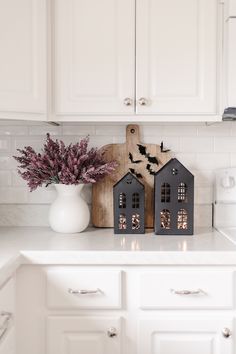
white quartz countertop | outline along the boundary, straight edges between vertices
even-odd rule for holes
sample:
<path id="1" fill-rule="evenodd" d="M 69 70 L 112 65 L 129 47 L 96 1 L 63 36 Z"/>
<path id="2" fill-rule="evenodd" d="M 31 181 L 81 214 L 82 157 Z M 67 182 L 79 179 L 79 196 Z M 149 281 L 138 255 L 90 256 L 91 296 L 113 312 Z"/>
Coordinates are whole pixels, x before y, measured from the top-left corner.
<path id="1" fill-rule="evenodd" d="M 9 228 L 0 228 L 0 278 L 2 269 L 12 269 L 22 264 L 75 264 L 94 265 L 98 264 L 125 265 L 184 265 L 188 264 L 211 265 L 221 265 L 236 264 L 236 246 L 214 229 L 197 229 L 194 236 L 160 236 L 154 235 L 151 231 L 143 235 L 114 235 L 113 229 L 89 229 L 88 231 L 78 234 L 59 234 L 52 231 L 48 228 L 19 228 L 21 227 Z"/>
<path id="2" fill-rule="evenodd" d="M 197 229 L 194 236 L 160 236 L 154 235 L 151 231 L 143 235 L 114 235 L 113 229 L 90 229 L 80 234 L 59 234 L 52 231 L 48 228 L 26 227 L 22 228 L 18 227 L 0 228 L 0 284 L 9 276 L 21 265 L 25 264 L 44 265 L 56 264 L 69 265 L 159 265 L 236 265 L 236 246 L 229 240 L 214 229 Z"/>

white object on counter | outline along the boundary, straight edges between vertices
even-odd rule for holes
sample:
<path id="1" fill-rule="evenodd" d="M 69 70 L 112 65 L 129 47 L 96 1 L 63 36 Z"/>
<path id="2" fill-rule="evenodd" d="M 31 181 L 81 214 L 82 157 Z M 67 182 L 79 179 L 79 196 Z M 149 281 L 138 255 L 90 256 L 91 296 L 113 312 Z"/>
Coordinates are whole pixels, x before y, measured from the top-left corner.
<path id="1" fill-rule="evenodd" d="M 77 233 L 81 232 L 87 228 L 89 223 L 90 217 L 90 212 L 87 204 L 81 196 L 81 192 L 83 188 L 84 184 L 74 185 L 55 184 L 55 187 L 58 193 L 56 200 L 51 204 L 49 215 L 49 223 L 52 229 L 57 232 L 62 233 Z"/>

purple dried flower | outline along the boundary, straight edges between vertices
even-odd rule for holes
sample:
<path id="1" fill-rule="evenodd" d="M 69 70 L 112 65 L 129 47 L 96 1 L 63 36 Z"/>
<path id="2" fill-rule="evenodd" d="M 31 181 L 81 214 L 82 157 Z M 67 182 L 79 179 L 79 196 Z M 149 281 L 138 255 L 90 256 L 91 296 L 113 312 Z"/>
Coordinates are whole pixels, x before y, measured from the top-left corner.
<path id="1" fill-rule="evenodd" d="M 15 160 L 19 163 L 18 172 L 23 179 L 27 181 L 30 191 L 34 190 L 38 187 L 44 185 L 48 186 L 53 183 L 68 184 L 82 184 L 95 183 L 102 179 L 106 175 L 111 174 L 117 166 L 117 161 L 106 161 L 104 157 L 104 153 L 100 152 L 97 148 L 88 149 L 89 138 L 87 137 L 80 140 L 80 142 L 66 146 L 63 141 L 53 140 L 48 133 L 46 136 L 46 140 L 41 153 L 37 153 L 31 146 L 16 150 L 20 153 L 20 156 L 13 156 Z"/>

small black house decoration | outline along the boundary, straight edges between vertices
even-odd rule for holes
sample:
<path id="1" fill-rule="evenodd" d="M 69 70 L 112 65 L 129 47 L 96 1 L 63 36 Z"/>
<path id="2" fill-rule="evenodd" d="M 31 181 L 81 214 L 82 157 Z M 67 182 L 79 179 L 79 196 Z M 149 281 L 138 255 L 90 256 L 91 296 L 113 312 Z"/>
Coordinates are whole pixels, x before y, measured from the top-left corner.
<path id="1" fill-rule="evenodd" d="M 173 158 L 162 167 L 155 175 L 155 233 L 161 235 L 192 235 L 193 231 L 194 191 L 194 176 L 175 158 Z"/>
<path id="2" fill-rule="evenodd" d="M 113 190 L 114 216 L 114 230 L 115 234 L 141 234 L 145 232 L 145 193 L 144 186 L 133 174 L 129 172 L 119 181 L 114 185 Z"/>

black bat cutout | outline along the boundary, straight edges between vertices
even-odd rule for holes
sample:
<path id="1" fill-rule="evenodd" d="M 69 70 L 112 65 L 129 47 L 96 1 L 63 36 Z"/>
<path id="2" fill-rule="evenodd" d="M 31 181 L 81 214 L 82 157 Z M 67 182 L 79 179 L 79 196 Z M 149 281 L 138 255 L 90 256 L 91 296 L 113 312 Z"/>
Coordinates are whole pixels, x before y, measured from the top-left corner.
<path id="1" fill-rule="evenodd" d="M 132 153 L 129 152 L 129 158 L 131 162 L 137 164 L 142 162 L 142 160 L 134 160 L 133 157 Z"/>
<path id="2" fill-rule="evenodd" d="M 159 163 L 156 157 L 154 156 L 149 156 L 151 155 L 147 156 L 148 162 L 149 162 L 153 164 L 159 165 Z"/>
<path id="3" fill-rule="evenodd" d="M 144 156 L 145 156 L 145 157 L 148 161 L 149 162 L 153 164 L 159 165 L 158 159 L 154 156 L 151 156 L 150 153 L 147 152 L 147 148 L 145 146 L 138 144 L 137 145 L 139 149 L 140 154 Z"/>
<path id="4" fill-rule="evenodd" d="M 170 149 L 164 149 L 164 144 L 162 140 L 160 147 L 162 153 L 166 153 L 170 151 Z"/>
<path id="5" fill-rule="evenodd" d="M 152 169 L 150 164 L 147 164 L 146 168 L 148 171 L 150 175 L 154 175 L 157 173 Z"/>
<path id="6" fill-rule="evenodd" d="M 141 174 L 136 172 L 135 169 L 131 168 L 130 169 L 129 168 L 130 172 L 138 178 L 143 178 L 143 176 Z"/>
<path id="7" fill-rule="evenodd" d="M 140 144 L 137 144 L 137 145 L 139 149 L 140 154 L 146 157 L 147 152 L 146 151 L 146 147 Z"/>

